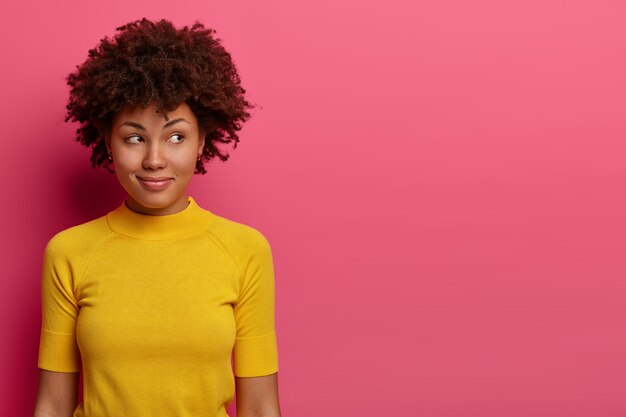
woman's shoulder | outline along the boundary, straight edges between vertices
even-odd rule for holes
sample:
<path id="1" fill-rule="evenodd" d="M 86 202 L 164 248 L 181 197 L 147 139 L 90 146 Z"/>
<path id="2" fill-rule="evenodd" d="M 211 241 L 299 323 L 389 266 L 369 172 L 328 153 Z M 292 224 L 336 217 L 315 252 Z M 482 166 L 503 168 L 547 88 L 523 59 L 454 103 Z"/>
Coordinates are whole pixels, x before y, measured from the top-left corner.
<path id="1" fill-rule="evenodd" d="M 208 232 L 216 239 L 220 241 L 227 247 L 233 251 L 242 252 L 257 251 L 269 246 L 269 242 L 265 234 L 259 226 L 253 226 L 248 223 L 221 216 L 213 213 L 214 219 Z"/>
<path id="2" fill-rule="evenodd" d="M 47 242 L 47 248 L 53 248 L 61 251 L 67 254 L 76 253 L 81 253 L 91 248 L 104 238 L 111 234 L 111 230 L 108 226 L 105 215 L 61 230 L 55 233 Z"/>

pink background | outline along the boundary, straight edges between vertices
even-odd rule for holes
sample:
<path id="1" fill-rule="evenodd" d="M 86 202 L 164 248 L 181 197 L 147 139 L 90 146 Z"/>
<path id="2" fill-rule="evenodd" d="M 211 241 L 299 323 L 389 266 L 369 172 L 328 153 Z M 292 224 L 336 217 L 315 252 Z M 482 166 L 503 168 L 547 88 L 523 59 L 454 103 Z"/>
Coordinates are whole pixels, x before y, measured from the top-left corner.
<path id="1" fill-rule="evenodd" d="M 195 177 L 191 192 L 202 207 L 262 230 L 273 246 L 276 268 L 280 400 L 284 417 L 353 416 L 534 416 L 626 416 L 626 228 L 625 213 L 626 4 L 618 0 L 576 1 L 333 1 L 297 2 L 289 1 L 187 2 L 145 1 L 63 2 L 3 1 L 0 51 L 2 55 L 2 272 L 1 416 L 31 416 L 36 390 L 38 337 L 40 323 L 39 276 L 44 244 L 57 231 L 102 215 L 117 206 L 124 196 L 114 176 L 89 167 L 89 151 L 73 141 L 74 126 L 63 122 L 67 91 L 64 79 L 104 35 L 113 35 L 115 27 L 140 17 L 171 19 L 178 27 L 198 19 L 215 30 L 235 59 L 251 99 L 261 106 L 241 132 L 241 142 L 226 164 L 208 164 L 209 174 Z"/>

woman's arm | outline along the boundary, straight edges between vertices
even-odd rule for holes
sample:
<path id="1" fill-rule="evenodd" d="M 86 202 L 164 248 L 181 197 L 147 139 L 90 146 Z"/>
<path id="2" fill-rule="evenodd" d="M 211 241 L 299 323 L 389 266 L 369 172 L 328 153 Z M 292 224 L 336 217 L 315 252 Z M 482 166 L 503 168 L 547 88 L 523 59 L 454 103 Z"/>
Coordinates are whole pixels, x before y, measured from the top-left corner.
<path id="1" fill-rule="evenodd" d="M 33 417 L 72 417 L 74 411 L 76 407 L 80 374 L 79 372 L 57 372 L 45 370 L 40 368 L 39 373 L 39 384 Z"/>
<path id="2" fill-rule="evenodd" d="M 256 377 L 235 377 L 236 389 L 236 399 L 237 417 L 281 417 L 279 403 L 277 373 L 269 375 Z"/>

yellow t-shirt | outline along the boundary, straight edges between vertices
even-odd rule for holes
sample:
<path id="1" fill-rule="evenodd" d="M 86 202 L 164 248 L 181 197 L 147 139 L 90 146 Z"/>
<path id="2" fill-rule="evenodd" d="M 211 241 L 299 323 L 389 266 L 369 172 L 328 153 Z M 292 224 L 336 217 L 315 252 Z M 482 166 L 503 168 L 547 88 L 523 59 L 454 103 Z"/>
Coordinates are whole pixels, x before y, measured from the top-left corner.
<path id="1" fill-rule="evenodd" d="M 274 270 L 271 249 L 267 240 L 257 229 L 222 217 L 200 207 L 190 196 L 188 207 L 178 213 L 160 216 L 145 215 L 130 210 L 124 202 L 116 209 L 97 219 L 63 230 L 52 237 L 45 248 L 42 275 L 42 319 L 38 363 L 38 368 L 62 372 L 80 372 L 82 364 L 83 396 L 74 413 L 73 417 L 214 417 L 224 417 L 234 397 L 234 376 L 247 377 L 268 375 L 278 371 L 277 345 L 274 322 Z"/>

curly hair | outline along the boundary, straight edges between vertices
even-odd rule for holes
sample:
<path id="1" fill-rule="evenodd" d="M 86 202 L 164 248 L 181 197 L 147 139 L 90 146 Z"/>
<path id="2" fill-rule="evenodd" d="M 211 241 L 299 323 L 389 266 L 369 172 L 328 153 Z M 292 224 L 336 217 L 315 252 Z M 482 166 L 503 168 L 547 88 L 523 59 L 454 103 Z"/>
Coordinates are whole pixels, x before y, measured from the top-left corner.
<path id="1" fill-rule="evenodd" d="M 202 157 L 197 161 L 194 173 L 206 174 L 204 163 L 216 157 L 226 162 L 229 154 L 222 154 L 216 144 L 233 142 L 233 150 L 239 141 L 237 132 L 250 117 L 248 110 L 257 107 L 247 101 L 238 72 L 229 52 L 221 44 L 221 39 L 214 37 L 215 29 L 206 28 L 197 19 L 190 29 L 187 25 L 178 31 L 169 20 L 162 19 L 156 23 L 144 18 L 116 28 L 118 32 L 112 40 L 106 35 L 95 48 L 89 50 L 89 58 L 65 78 L 70 88 L 70 95 L 65 122 L 76 121 L 80 123 L 75 140 L 92 149 L 91 161 L 93 169 L 99 164 L 112 173 L 104 136 L 110 130 L 114 115 L 127 105 L 147 107 L 155 101 L 158 113 L 168 120 L 167 112 L 175 110 L 182 102 L 187 103 L 197 118 L 200 129 L 206 131 Z"/>

